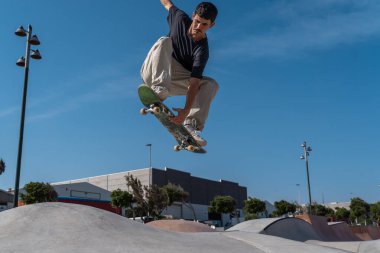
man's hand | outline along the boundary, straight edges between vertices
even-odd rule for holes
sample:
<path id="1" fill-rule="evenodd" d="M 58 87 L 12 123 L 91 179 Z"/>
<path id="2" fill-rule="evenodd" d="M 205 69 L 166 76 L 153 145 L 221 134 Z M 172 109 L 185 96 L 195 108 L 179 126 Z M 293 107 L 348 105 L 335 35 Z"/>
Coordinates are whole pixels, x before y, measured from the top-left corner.
<path id="1" fill-rule="evenodd" d="M 178 108 L 174 108 L 172 109 L 178 113 L 178 115 L 171 118 L 170 119 L 171 122 L 176 124 L 178 125 L 182 124 L 189 113 L 189 111 L 184 109 Z"/>
<path id="2" fill-rule="evenodd" d="M 165 7 L 166 10 L 169 10 L 173 5 L 173 3 L 169 0 L 160 0 L 161 4 Z"/>
<path id="3" fill-rule="evenodd" d="M 183 123 L 185 119 L 188 115 L 196 97 L 198 93 L 200 85 L 200 79 L 191 77 L 189 81 L 190 82 L 188 90 L 186 97 L 186 101 L 185 106 L 183 109 L 179 108 L 173 108 L 174 111 L 178 112 L 178 115 L 173 117 L 169 120 L 174 123 L 179 125 Z"/>

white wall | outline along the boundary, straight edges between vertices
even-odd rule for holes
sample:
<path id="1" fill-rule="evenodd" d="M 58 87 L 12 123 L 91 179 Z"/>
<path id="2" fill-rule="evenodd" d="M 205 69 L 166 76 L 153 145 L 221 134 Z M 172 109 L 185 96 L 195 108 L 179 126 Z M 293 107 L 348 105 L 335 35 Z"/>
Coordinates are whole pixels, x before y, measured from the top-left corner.
<path id="1" fill-rule="evenodd" d="M 86 178 L 67 181 L 64 182 L 54 183 L 54 185 L 65 184 L 80 183 L 84 182 L 89 183 L 109 191 L 111 192 L 118 189 L 124 190 L 128 190 L 127 184 L 125 176 L 132 174 L 136 178 L 137 178 L 141 181 L 142 185 L 150 185 L 152 181 L 152 169 L 142 169 L 130 171 L 111 174 L 93 177 Z"/>
<path id="2" fill-rule="evenodd" d="M 108 191 L 96 186 L 86 182 L 84 183 L 78 183 L 64 184 L 56 185 L 52 184 L 59 197 L 83 198 L 88 199 L 98 200 L 109 201 L 111 200 L 111 192 Z"/>
<path id="3" fill-rule="evenodd" d="M 208 220 L 208 206 L 204 205 L 193 204 L 189 204 L 187 203 L 183 204 L 179 202 L 175 202 L 174 204 L 163 211 L 162 215 L 170 215 L 174 218 L 181 219 L 196 220 L 203 221 Z"/>

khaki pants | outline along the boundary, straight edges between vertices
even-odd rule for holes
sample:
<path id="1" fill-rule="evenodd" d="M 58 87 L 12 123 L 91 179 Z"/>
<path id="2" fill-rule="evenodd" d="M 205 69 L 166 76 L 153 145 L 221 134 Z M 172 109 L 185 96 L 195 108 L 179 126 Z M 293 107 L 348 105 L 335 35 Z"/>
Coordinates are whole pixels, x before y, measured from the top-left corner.
<path id="1" fill-rule="evenodd" d="M 156 85 L 166 87 L 169 91 L 170 96 L 186 96 L 190 83 L 190 78 L 191 72 L 186 69 L 172 57 L 173 48 L 171 39 L 167 37 L 161 37 L 153 46 L 149 52 L 141 68 L 141 76 L 145 84 L 149 86 Z M 196 97 L 189 114 L 186 119 L 185 123 L 196 121 L 196 126 L 199 130 L 203 129 L 208 116 L 209 109 L 213 99 L 218 91 L 219 87 L 216 81 L 211 78 L 205 76 L 201 79 L 199 91 Z"/>

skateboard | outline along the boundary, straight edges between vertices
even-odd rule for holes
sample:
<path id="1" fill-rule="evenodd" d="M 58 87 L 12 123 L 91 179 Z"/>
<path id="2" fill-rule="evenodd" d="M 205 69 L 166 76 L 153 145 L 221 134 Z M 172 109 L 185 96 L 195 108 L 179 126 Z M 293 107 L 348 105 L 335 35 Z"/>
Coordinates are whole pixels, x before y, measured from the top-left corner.
<path id="1" fill-rule="evenodd" d="M 170 121 L 170 117 L 176 116 L 158 97 L 149 86 L 145 84 L 141 84 L 138 88 L 138 94 L 142 103 L 145 107 L 140 110 L 141 115 L 146 115 L 149 113 L 153 114 L 162 124 L 176 140 L 178 144 L 174 146 L 174 151 L 186 150 L 190 152 L 199 153 L 206 153 L 206 150 L 199 145 L 192 136 L 182 124 L 178 125 Z"/>

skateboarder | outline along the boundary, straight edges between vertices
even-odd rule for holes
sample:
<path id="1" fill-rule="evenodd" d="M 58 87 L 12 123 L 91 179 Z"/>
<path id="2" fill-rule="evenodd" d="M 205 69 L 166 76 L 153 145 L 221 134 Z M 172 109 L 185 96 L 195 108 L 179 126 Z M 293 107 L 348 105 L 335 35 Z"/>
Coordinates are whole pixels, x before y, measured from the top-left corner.
<path id="1" fill-rule="evenodd" d="M 169 12 L 167 19 L 170 30 L 167 37 L 162 37 L 153 45 L 146 58 L 141 69 L 141 76 L 143 80 L 158 96 L 163 101 L 169 96 L 186 96 L 186 100 L 184 108 L 172 108 L 179 114 L 171 119 L 175 124 L 184 124 L 186 128 L 192 135 L 199 145 L 203 146 L 207 145 L 207 141 L 200 136 L 200 132 L 204 129 L 211 103 L 219 88 L 217 82 L 209 77 L 203 76 L 203 72 L 205 68 L 209 55 L 208 42 L 206 31 L 214 26 L 216 17 L 218 12 L 216 7 L 212 3 L 204 2 L 198 4 L 191 19 L 186 13 L 179 9 L 169 0 L 160 0 L 162 4 Z"/>

